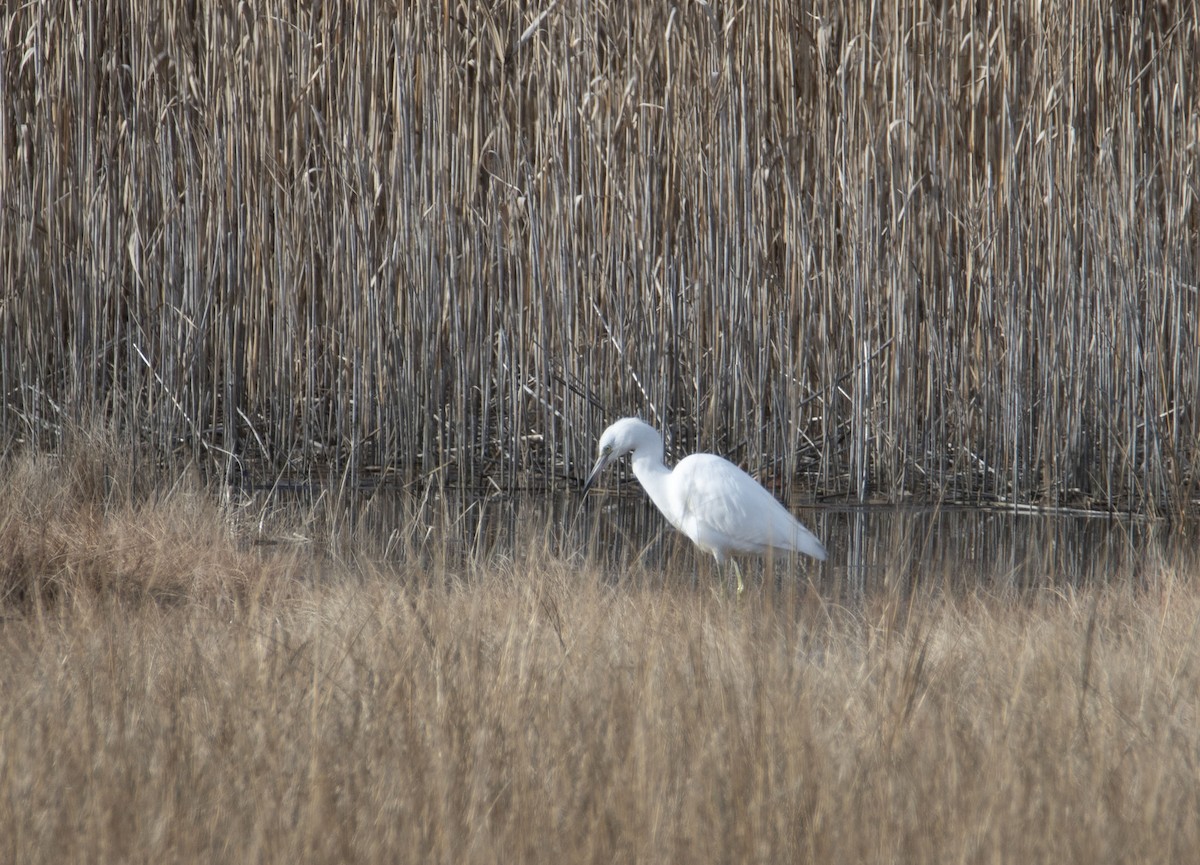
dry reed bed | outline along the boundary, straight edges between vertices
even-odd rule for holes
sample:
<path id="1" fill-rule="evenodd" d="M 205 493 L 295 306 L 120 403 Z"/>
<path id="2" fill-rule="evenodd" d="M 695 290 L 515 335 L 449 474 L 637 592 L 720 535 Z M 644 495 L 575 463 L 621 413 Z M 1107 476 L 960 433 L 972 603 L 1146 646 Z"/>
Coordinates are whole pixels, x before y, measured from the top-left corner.
<path id="1" fill-rule="evenodd" d="M 377 472 L 509 487 L 579 475 L 603 422 L 635 411 L 669 428 L 678 448 L 706 445 L 792 484 L 834 493 L 1087 503 L 1185 511 L 1196 498 L 1198 421 L 1197 165 L 1200 110 L 1196 2 L 1105 7 L 1076 2 L 926 3 L 617 3 L 125 4 L 9 3 L 0 15 L 0 226 L 0 435 L 48 443 L 64 421 L 103 414 L 163 448 L 183 447 L 221 465 L 245 459 L 259 472 Z"/>
<path id="2" fill-rule="evenodd" d="M 676 576 L 633 574 L 616 586 L 593 564 L 550 554 L 533 528 L 524 554 L 475 561 L 454 572 L 408 547 L 386 561 L 357 551 L 338 558 L 243 544 L 236 512 L 184 477 L 166 494 L 124 483 L 129 468 L 93 439 L 76 458 L 31 457 L 6 471 L 0 504 L 5 605 L 0 635 L 0 848 L 10 861 L 600 862 L 623 861 L 1046 861 L 1063 862 L 1192 861 L 1200 851 L 1195 754 L 1200 753 L 1197 576 L 1165 567 L 1135 590 L 1128 581 L 1070 591 L 998 596 L 982 592 L 873 592 L 855 609 L 833 605 L 817 590 L 793 584 L 751 591 L 741 603 Z M 56 591 L 21 595 L 13 585 L 44 586 L 51 575 Z"/>

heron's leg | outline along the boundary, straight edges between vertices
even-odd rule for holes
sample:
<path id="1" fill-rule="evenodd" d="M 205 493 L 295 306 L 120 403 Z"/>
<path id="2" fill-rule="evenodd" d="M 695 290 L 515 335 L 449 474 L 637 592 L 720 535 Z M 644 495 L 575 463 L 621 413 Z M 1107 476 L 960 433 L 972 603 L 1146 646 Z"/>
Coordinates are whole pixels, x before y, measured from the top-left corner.
<path id="1" fill-rule="evenodd" d="M 736 559 L 731 558 L 730 561 L 736 576 L 736 594 L 739 598 L 745 590 L 740 567 Z"/>

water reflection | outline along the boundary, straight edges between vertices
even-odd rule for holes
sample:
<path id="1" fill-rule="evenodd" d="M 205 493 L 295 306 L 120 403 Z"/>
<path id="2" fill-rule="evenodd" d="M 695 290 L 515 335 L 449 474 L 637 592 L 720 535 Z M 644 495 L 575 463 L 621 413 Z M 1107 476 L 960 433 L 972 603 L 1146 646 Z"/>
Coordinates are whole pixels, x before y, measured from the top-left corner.
<path id="1" fill-rule="evenodd" d="M 846 508 L 825 512 L 822 522 L 838 553 L 831 557 L 845 569 L 847 582 L 863 592 L 898 574 L 907 574 L 910 581 L 926 581 L 961 589 L 981 585 L 997 590 L 1079 585 L 1131 579 L 1142 580 L 1165 561 L 1182 564 L 1195 548 L 1195 526 L 1188 546 L 1178 535 L 1167 534 L 1163 523 L 1095 515 L 1029 513 L 973 508 L 928 507 Z"/>
<path id="2" fill-rule="evenodd" d="M 795 573 L 838 596 L 860 597 L 897 580 L 926 587 L 997 590 L 1076 586 L 1126 580 L 1144 581 L 1168 567 L 1194 570 L 1200 541 L 1198 526 L 1103 515 L 1027 513 L 956 506 L 800 506 L 792 509 L 825 543 L 831 556 L 823 567 L 804 557 L 775 563 L 774 573 Z M 598 562 L 619 583 L 630 570 L 667 575 L 694 574 L 697 581 L 713 578 L 712 561 L 671 528 L 639 490 L 580 495 L 474 495 L 449 489 L 420 497 L 378 490 L 352 511 L 357 537 L 389 538 L 384 551 L 399 556 L 404 549 L 431 550 L 446 563 L 493 558 L 520 561 L 528 545 L 538 545 L 555 556 Z M 748 560 L 745 573 L 761 575 L 765 568 Z"/>
<path id="3" fill-rule="evenodd" d="M 794 507 L 795 514 L 825 542 L 831 556 L 823 568 L 802 557 L 786 566 L 853 597 L 884 587 L 889 580 L 962 589 L 984 586 L 993 590 L 1073 586 L 1123 580 L 1143 580 L 1168 566 L 1194 569 L 1200 533 L 1196 524 L 1180 527 L 1163 522 L 1098 515 L 1022 513 L 1001 510 L 932 506 Z M 618 507 L 600 506 L 603 527 L 593 541 L 601 550 L 627 542 L 643 543 L 652 562 L 678 554 L 677 546 L 691 548 L 691 543 L 668 527 L 657 513 L 622 497 Z"/>

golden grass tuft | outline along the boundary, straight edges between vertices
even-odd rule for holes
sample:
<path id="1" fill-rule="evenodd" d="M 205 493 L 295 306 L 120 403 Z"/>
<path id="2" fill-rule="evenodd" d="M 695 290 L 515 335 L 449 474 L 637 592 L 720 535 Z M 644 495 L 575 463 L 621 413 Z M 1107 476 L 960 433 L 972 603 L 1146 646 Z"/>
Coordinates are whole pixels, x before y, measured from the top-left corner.
<path id="1" fill-rule="evenodd" d="M 99 598 L 188 603 L 199 599 L 245 603 L 259 593 L 278 591 L 298 566 L 295 557 L 279 554 L 269 559 L 254 552 L 235 509 L 219 504 L 217 494 L 188 469 L 170 481 L 163 468 L 143 454 L 140 461 L 121 450 L 110 431 L 79 431 L 59 453 L 32 453 L 10 459 L 0 475 L 0 568 L 0 604 L 23 612 L 88 602 Z"/>

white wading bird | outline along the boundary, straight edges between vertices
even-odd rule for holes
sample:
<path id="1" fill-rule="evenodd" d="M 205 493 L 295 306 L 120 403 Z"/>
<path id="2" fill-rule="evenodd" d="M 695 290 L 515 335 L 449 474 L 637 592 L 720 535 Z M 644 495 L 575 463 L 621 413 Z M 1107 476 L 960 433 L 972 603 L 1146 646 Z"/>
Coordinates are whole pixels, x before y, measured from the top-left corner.
<path id="1" fill-rule="evenodd" d="M 687 456 L 672 469 L 665 467 L 663 439 L 655 429 L 638 418 L 624 418 L 607 427 L 599 440 L 597 461 L 582 487 L 585 495 L 604 468 L 627 453 L 631 455 L 634 474 L 657 508 L 673 526 L 691 539 L 698 547 L 713 555 L 720 570 L 731 560 L 737 577 L 737 592 L 744 590 L 740 570 L 732 554 L 761 555 L 769 551 L 800 552 L 823 562 L 828 557 L 823 544 L 751 476 L 732 463 L 716 455 L 700 453 Z"/>

